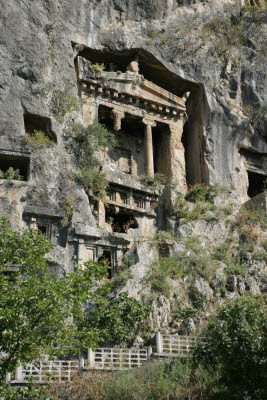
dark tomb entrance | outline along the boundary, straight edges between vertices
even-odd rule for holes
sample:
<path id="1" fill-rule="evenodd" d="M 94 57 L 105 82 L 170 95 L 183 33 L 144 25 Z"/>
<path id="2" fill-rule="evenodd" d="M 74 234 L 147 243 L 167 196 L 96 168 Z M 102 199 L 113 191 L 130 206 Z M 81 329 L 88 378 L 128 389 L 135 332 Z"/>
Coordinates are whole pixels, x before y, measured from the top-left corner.
<path id="1" fill-rule="evenodd" d="M 248 180 L 249 182 L 248 189 L 247 193 L 250 198 L 252 198 L 261 193 L 263 193 L 266 187 L 266 184 L 267 176 L 265 175 L 250 171 L 247 171 L 248 175 Z"/>
<path id="2" fill-rule="evenodd" d="M 111 251 L 109 250 L 104 250 L 102 256 L 98 259 L 99 263 L 101 260 L 107 268 L 107 278 L 110 279 L 112 278 L 112 258 Z"/>
<path id="3" fill-rule="evenodd" d="M 106 222 L 110 225 L 111 225 L 112 232 L 121 233 L 127 233 L 130 228 L 134 229 L 138 228 L 138 224 L 133 214 L 129 212 L 118 212 L 114 211 L 111 207 L 106 209 Z"/>
<path id="4" fill-rule="evenodd" d="M 16 180 L 27 181 L 29 177 L 29 172 L 30 158 L 21 156 L 20 155 L 6 154 L 0 154 L 0 179 Z"/>

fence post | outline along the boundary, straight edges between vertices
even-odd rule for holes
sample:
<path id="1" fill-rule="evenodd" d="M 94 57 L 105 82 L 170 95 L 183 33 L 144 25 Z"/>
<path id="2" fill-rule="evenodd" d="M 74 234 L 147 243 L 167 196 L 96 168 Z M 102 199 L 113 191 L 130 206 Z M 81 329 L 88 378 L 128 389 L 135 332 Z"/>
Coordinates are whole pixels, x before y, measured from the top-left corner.
<path id="1" fill-rule="evenodd" d="M 84 358 L 80 357 L 79 360 L 78 368 L 81 370 L 83 370 L 85 362 L 84 364 Z"/>
<path id="2" fill-rule="evenodd" d="M 6 384 L 8 384 L 11 380 L 11 374 L 9 371 L 7 374 L 6 372 L 5 383 Z"/>
<path id="3" fill-rule="evenodd" d="M 90 347 L 88 350 L 87 357 L 88 365 L 92 367 L 94 366 L 95 362 L 95 355 L 92 349 Z"/>
<path id="4" fill-rule="evenodd" d="M 15 380 L 17 381 L 21 381 L 22 379 L 22 366 L 21 364 L 15 368 Z"/>
<path id="5" fill-rule="evenodd" d="M 159 330 L 156 334 L 156 345 L 157 353 L 161 354 L 162 352 L 163 354 L 163 339 L 161 334 Z"/>
<path id="6" fill-rule="evenodd" d="M 150 363 L 152 359 L 152 348 L 150 345 L 147 349 L 147 362 Z"/>

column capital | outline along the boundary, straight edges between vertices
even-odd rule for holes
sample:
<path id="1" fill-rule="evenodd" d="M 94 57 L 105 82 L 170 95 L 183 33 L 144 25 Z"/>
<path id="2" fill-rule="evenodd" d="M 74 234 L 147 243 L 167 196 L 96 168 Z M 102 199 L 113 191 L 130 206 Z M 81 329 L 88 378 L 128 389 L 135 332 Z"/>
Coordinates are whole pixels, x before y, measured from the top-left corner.
<path id="1" fill-rule="evenodd" d="M 112 109 L 111 113 L 111 117 L 114 121 L 114 129 L 115 131 L 119 131 L 121 128 L 121 121 L 125 116 L 125 115 L 124 111 L 115 109 Z"/>
<path id="2" fill-rule="evenodd" d="M 148 125 L 152 127 L 155 127 L 157 123 L 156 122 L 155 120 L 145 117 L 142 119 L 142 122 L 146 125 Z"/>

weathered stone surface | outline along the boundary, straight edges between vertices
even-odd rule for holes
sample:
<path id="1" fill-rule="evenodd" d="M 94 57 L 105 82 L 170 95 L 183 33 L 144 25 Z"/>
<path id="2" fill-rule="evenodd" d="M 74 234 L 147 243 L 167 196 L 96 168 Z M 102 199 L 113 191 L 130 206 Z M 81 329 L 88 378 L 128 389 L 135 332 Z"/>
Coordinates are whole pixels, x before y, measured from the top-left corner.
<path id="1" fill-rule="evenodd" d="M 244 207 L 251 209 L 260 208 L 264 211 L 267 212 L 267 193 L 265 192 L 260 194 L 259 194 L 248 201 L 244 203 Z"/>
<path id="2" fill-rule="evenodd" d="M 238 212 L 238 206 L 249 199 L 248 189 L 252 184 L 247 171 L 266 178 L 266 70 L 265 61 L 266 13 L 262 11 L 256 17 L 241 9 L 242 1 L 220 0 L 64 0 L 37 0 L 30 3 L 26 0 L 7 0 L 1 6 L 0 27 L 0 162 L 8 154 L 30 152 L 29 179 L 25 181 L 0 180 L 0 215 L 9 215 L 12 226 L 16 229 L 25 227 L 24 215 L 55 218 L 51 223 L 60 237 L 53 238 L 56 245 L 51 255 L 53 266 L 59 271 L 73 269 L 74 261 L 96 258 L 109 250 L 119 263 L 125 253 L 135 260 L 130 269 L 133 276 L 121 290 L 128 290 L 129 294 L 138 298 L 149 291 L 144 278 L 152 263 L 158 256 L 158 249 L 149 241 L 158 229 L 170 228 L 184 240 L 193 235 L 200 236 L 204 250 L 213 243 L 222 244 L 231 231 L 231 225 L 210 215 L 210 220 L 179 224 L 167 215 L 171 194 L 169 189 L 160 190 L 145 186 L 138 177 L 122 171 L 111 158 L 106 158 L 103 169 L 112 183 L 133 192 L 156 199 L 159 205 L 156 211 L 151 204 L 151 213 L 157 212 L 157 217 L 138 212 L 137 206 L 128 206 L 135 214 L 139 229 L 129 229 L 129 233 L 110 232 L 105 222 L 99 228 L 93 199 L 74 178 L 77 167 L 75 158 L 66 148 L 66 129 L 71 122 L 83 123 L 82 108 L 71 110 L 60 119 L 56 117 L 55 97 L 62 93 L 64 101 L 79 99 L 75 63 L 76 56 L 88 58 L 92 64 L 103 63 L 107 66 L 111 63 L 124 75 L 131 62 L 130 74 L 140 73 L 148 81 L 183 99 L 186 104 L 187 121 L 183 120 L 169 144 L 170 156 L 173 161 L 169 176 L 185 191 L 186 184 L 218 182 L 228 187 L 235 186 L 235 194 L 227 192 L 215 200 L 215 204 L 221 209 L 233 202 L 233 216 Z M 192 286 L 211 303 L 238 296 L 247 291 L 258 293 L 266 291 L 264 276 L 267 270 L 264 262 L 247 258 L 248 271 L 242 276 L 225 278 L 223 262 L 211 283 L 199 276 L 192 282 L 186 277 L 174 283 L 176 298 L 167 299 L 162 296 L 154 302 L 150 321 L 153 329 L 161 328 L 192 331 L 201 319 L 200 315 L 181 326 L 180 321 L 172 319 L 172 305 L 177 300 L 182 307 L 192 307 L 187 290 Z M 24 114 L 38 116 L 47 122 L 55 143 L 50 147 L 33 147 L 25 143 Z M 65 214 L 64 205 L 68 197 L 73 203 L 73 215 L 69 225 L 62 234 L 61 221 Z M 230 36 L 217 36 L 217 25 L 231 23 Z M 173 256 L 181 251 L 190 251 L 183 242 L 174 242 L 171 246 Z M 249 201 L 258 205 L 264 195 Z M 116 121 L 115 130 L 120 128 L 122 114 Z M 266 233 L 261 232 L 261 244 L 266 239 Z M 122 205 L 114 201 L 115 211 Z M 123 169 L 127 167 L 124 156 Z M 242 32 L 236 30 L 242 24 Z"/>

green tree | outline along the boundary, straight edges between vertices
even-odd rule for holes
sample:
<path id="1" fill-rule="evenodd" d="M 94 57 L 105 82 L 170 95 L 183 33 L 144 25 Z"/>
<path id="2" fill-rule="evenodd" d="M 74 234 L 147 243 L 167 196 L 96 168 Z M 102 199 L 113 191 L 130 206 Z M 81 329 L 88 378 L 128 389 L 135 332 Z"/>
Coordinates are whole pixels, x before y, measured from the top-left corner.
<path id="1" fill-rule="evenodd" d="M 209 372 L 212 372 L 220 390 L 220 399 L 243 399 L 264 400 L 266 393 L 267 369 L 267 295 L 251 296 L 237 299 L 221 308 L 218 314 L 214 320 L 210 322 L 205 332 L 206 341 L 197 348 L 196 353 L 196 358 L 198 366 L 200 362 Z"/>
<path id="2" fill-rule="evenodd" d="M 77 271 L 57 277 L 53 274 L 45 256 L 53 248 L 45 236 L 34 230 L 24 230 L 20 232 L 11 231 L 7 218 L 1 217 L 0 222 L 0 351 L 3 356 L 0 361 L 0 382 L 8 371 L 13 371 L 19 361 L 26 362 L 38 357 L 43 353 L 59 353 L 59 348 L 55 349 L 55 345 L 60 347 L 68 345 L 69 351 L 90 346 L 94 348 L 98 343 L 98 331 L 93 327 L 84 331 L 80 331 L 76 322 L 84 315 L 84 304 L 87 299 L 93 300 L 97 296 L 100 289 L 105 292 L 105 284 L 97 290 L 94 289 L 94 280 L 102 278 L 106 272 L 106 267 L 101 264 L 92 262 L 86 263 L 84 268 L 77 267 Z"/>
<path id="3" fill-rule="evenodd" d="M 130 298 L 126 292 L 120 294 L 117 298 L 110 300 L 103 297 L 99 297 L 96 302 L 94 307 L 83 321 L 85 328 L 90 330 L 94 328 L 98 329 L 101 341 L 114 345 L 123 343 L 127 345 L 131 345 L 135 337 L 144 326 L 145 321 L 150 311 L 151 307 L 131 297 Z"/>

